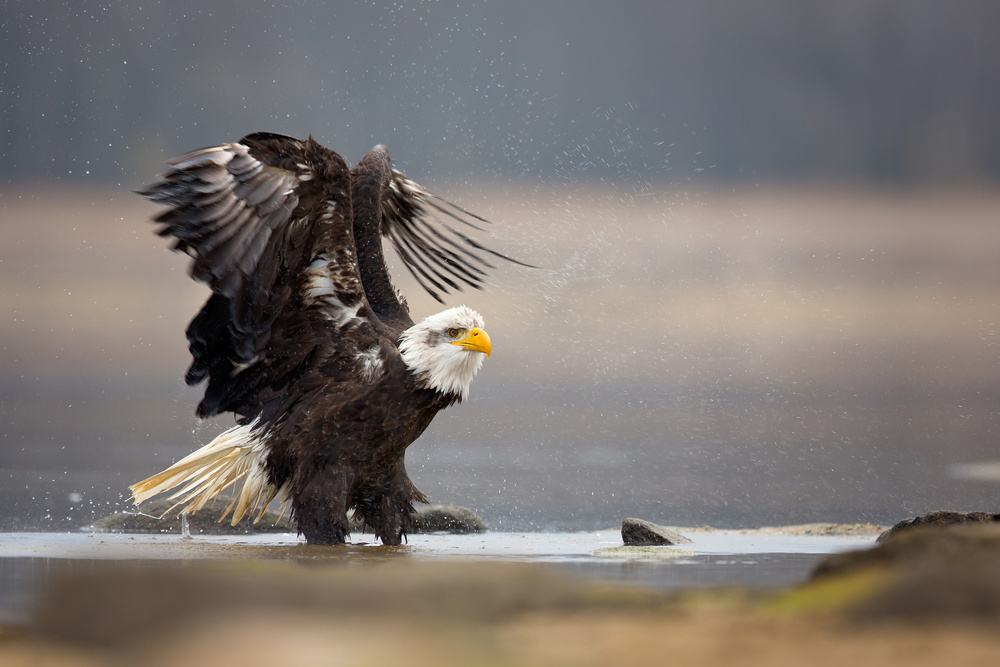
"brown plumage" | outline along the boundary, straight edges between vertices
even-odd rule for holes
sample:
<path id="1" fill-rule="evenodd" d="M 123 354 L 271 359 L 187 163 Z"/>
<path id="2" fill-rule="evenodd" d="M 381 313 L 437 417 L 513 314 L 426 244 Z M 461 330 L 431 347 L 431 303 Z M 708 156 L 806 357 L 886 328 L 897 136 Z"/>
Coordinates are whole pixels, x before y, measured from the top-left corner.
<path id="1" fill-rule="evenodd" d="M 413 502 L 426 500 L 406 475 L 403 453 L 442 408 L 462 400 L 491 345 L 479 315 L 464 306 L 443 311 L 414 325 L 405 302 L 392 285 L 383 256 L 382 239 L 387 236 L 414 277 L 435 297 L 464 285 L 482 288 L 490 257 L 509 258 L 489 250 L 441 220 L 448 218 L 474 229 L 481 219 L 432 195 L 393 169 L 385 146 L 375 147 L 351 170 L 338 154 L 313 141 L 257 132 L 237 142 L 199 150 L 173 160 L 158 182 L 138 193 L 169 208 L 154 220 L 161 225 L 158 234 L 175 238 L 174 248 L 192 256 L 191 277 L 208 284 L 214 292 L 186 330 L 193 359 L 185 377 L 188 384 L 208 383 L 196 413 L 203 417 L 233 411 L 239 424 L 167 470 L 131 487 L 136 503 L 171 489 L 180 512 L 195 511 L 230 485 L 236 485 L 230 508 L 235 523 L 248 513 L 259 513 L 276 497 L 289 504 L 299 530 L 310 543 L 339 544 L 348 538 L 347 510 L 353 508 L 385 544 L 398 544 L 408 529 Z"/>

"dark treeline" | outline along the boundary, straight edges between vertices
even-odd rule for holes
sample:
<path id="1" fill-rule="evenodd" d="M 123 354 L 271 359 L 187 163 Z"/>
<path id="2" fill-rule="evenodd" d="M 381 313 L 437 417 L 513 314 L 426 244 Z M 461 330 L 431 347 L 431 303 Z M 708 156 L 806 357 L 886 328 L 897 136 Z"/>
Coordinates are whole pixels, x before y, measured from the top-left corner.
<path id="1" fill-rule="evenodd" d="M 386 142 L 405 169 L 437 178 L 606 179 L 658 182 L 694 177 L 750 181 L 830 180 L 903 184 L 996 181 L 1000 176 L 1000 3 L 971 1 L 858 0 L 816 3 L 784 0 L 577 2 L 341 2 L 235 3 L 218 0 L 108 1 L 74 0 L 67 2 L 5 2 L 0 12 L 0 183 L 45 181 L 140 184 L 171 154 L 263 129 L 304 136 L 310 133 L 353 160 L 374 143 Z"/>

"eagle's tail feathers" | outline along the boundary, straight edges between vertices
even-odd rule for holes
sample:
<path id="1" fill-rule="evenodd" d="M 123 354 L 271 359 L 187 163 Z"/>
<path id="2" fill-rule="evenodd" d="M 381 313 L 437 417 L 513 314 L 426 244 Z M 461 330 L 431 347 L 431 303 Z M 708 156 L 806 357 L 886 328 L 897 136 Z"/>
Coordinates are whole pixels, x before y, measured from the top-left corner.
<path id="1" fill-rule="evenodd" d="M 232 512 L 231 524 L 236 525 L 246 514 L 255 515 L 254 523 L 260 520 L 271 501 L 280 496 L 282 501 L 282 515 L 286 509 L 288 497 L 286 485 L 279 489 L 270 482 L 265 465 L 267 449 L 261 432 L 255 430 L 256 422 L 231 428 L 212 441 L 163 471 L 129 487 L 136 505 L 163 493 L 174 491 L 167 499 L 178 501 L 168 509 L 164 516 L 178 510 L 179 514 L 193 513 L 201 509 L 226 489 L 235 485 L 236 490 L 220 517 L 220 522 Z"/>

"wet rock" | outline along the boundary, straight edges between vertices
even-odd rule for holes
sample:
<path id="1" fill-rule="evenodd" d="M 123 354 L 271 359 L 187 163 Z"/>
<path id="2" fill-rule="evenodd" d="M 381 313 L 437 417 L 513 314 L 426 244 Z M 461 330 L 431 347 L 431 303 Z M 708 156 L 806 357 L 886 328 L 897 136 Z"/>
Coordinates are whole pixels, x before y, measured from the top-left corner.
<path id="1" fill-rule="evenodd" d="M 412 519 L 412 534 L 440 533 L 461 534 L 483 533 L 487 531 L 487 527 L 483 519 L 477 514 L 471 510 L 460 506 L 447 504 L 415 504 Z M 365 527 L 352 511 L 349 515 L 351 531 L 359 533 L 365 532 Z"/>
<path id="2" fill-rule="evenodd" d="M 923 515 L 901 521 L 879 535 L 876 541 L 880 543 L 888 538 L 910 529 L 930 526 L 941 527 L 1000 522 L 1000 513 L 943 511 L 936 511 Z"/>
<path id="3" fill-rule="evenodd" d="M 849 616 L 865 621 L 875 619 L 942 622 L 977 621 L 1000 622 L 1000 523 L 977 523 L 948 527 L 926 526 L 920 530 L 909 530 L 897 534 L 871 549 L 835 554 L 824 559 L 812 574 L 813 583 L 835 582 L 839 591 L 855 591 L 847 610 Z"/>
<path id="4" fill-rule="evenodd" d="M 123 533 L 149 533 L 180 534 L 182 526 L 180 517 L 172 513 L 164 517 L 173 503 L 167 500 L 152 500 L 133 510 L 120 512 L 96 520 L 87 528 L 96 532 Z M 229 518 L 219 521 L 228 502 L 225 498 L 211 506 L 207 506 L 195 513 L 187 515 L 191 535 L 208 534 L 247 534 L 296 532 L 296 528 L 287 515 L 282 517 L 275 511 L 268 509 L 257 524 L 245 518 L 235 526 L 231 526 Z M 413 534 L 437 532 L 456 534 L 485 533 L 487 528 L 482 518 L 470 509 L 454 505 L 419 505 L 414 508 Z M 361 523 L 352 519 L 351 528 L 352 532 L 362 533 Z"/>
<path id="5" fill-rule="evenodd" d="M 621 531 L 623 541 L 625 546 L 642 546 L 673 545 L 690 543 L 691 540 L 676 532 L 648 521 L 632 518 L 627 518 L 623 520 Z"/>
<path id="6" fill-rule="evenodd" d="M 462 534 L 483 533 L 487 531 L 487 527 L 483 519 L 477 514 L 471 510 L 460 506 L 445 504 L 437 505 L 419 505 L 415 507 L 415 515 L 413 521 L 413 527 L 414 533 L 424 533 L 441 532 L 453 534 Z"/>

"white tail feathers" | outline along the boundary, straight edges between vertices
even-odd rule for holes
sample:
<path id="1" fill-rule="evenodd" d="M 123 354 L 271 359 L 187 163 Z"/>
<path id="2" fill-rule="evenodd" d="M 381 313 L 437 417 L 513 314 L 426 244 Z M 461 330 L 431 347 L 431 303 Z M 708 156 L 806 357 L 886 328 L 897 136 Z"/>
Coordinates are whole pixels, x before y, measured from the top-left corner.
<path id="1" fill-rule="evenodd" d="M 168 514 L 179 508 L 178 515 L 196 512 L 230 486 L 238 485 L 232 498 L 220 517 L 220 522 L 232 511 L 231 525 L 235 525 L 246 515 L 256 513 L 254 523 L 260 520 L 271 501 L 280 495 L 282 516 L 287 508 L 288 501 L 287 484 L 280 489 L 270 483 L 265 466 L 267 449 L 261 433 L 255 431 L 256 422 L 228 429 L 206 445 L 159 473 L 129 487 L 137 505 L 157 495 L 182 487 L 168 499 L 178 501 L 163 514 Z"/>

